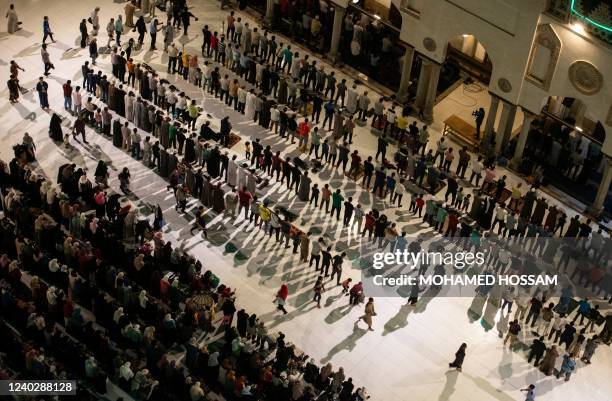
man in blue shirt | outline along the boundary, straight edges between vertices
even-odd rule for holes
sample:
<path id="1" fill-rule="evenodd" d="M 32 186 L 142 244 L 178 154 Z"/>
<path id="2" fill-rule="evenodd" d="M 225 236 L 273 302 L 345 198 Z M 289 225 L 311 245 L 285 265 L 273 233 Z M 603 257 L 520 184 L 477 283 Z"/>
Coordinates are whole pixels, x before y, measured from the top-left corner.
<path id="1" fill-rule="evenodd" d="M 324 127 L 327 121 L 329 121 L 328 130 L 332 129 L 333 116 L 335 109 L 335 104 L 332 98 L 331 97 L 325 105 L 324 104 L 325 115 L 322 126 Z"/>
<path id="2" fill-rule="evenodd" d="M 150 50 L 156 50 L 156 38 L 158 30 L 162 28 L 163 24 L 159 23 L 157 19 L 155 19 L 151 22 L 149 30 L 151 37 L 151 43 Z"/>
<path id="3" fill-rule="evenodd" d="M 584 324 L 583 323 L 586 316 L 587 318 L 591 308 L 588 298 L 585 298 L 580 301 L 578 305 L 578 309 L 576 315 L 572 321 L 572 322 L 576 322 L 579 316 L 580 318 L 581 316 L 580 325 Z"/>
<path id="4" fill-rule="evenodd" d="M 43 34 L 44 32 L 42 43 L 44 45 L 48 36 L 52 41 L 54 43 L 56 42 L 53 37 L 53 33 L 50 29 L 49 21 L 48 16 L 44 16 L 43 23 Z"/>
<path id="5" fill-rule="evenodd" d="M 48 88 L 48 84 L 44 81 L 43 77 L 40 77 L 38 82 L 36 86 L 36 89 L 38 93 L 41 108 L 46 109 L 50 108 L 49 107 L 48 98 L 48 94 L 47 92 Z"/>

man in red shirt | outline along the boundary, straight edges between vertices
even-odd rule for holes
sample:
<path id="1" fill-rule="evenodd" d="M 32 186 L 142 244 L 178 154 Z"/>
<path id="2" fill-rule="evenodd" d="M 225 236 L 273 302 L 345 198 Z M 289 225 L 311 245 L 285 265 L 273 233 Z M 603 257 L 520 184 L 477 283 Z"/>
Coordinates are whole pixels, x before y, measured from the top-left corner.
<path id="1" fill-rule="evenodd" d="M 299 139 L 299 143 L 298 147 L 304 151 L 306 148 L 308 143 L 308 139 L 310 130 L 310 125 L 308 121 L 308 117 L 302 122 L 300 123 L 298 127 Z"/>
<path id="2" fill-rule="evenodd" d="M 69 80 L 62 86 L 63 90 L 64 102 L 64 106 L 65 110 L 71 112 L 72 108 L 72 91 L 71 80 Z"/>
<path id="3" fill-rule="evenodd" d="M 249 209 L 250 211 L 250 206 L 252 199 L 252 195 L 248 190 L 246 186 L 243 186 L 238 192 L 239 203 L 239 207 L 238 216 L 241 212 L 243 208 L 244 210 L 245 216 L 245 220 L 247 220 L 249 216 L 248 215 Z"/>
<path id="4" fill-rule="evenodd" d="M 454 210 L 449 213 L 448 218 L 448 227 L 446 232 L 445 235 L 446 236 L 454 237 L 456 232 L 459 220 L 457 213 Z"/>
<path id="5" fill-rule="evenodd" d="M 375 218 L 371 211 L 369 211 L 365 216 L 365 224 L 364 229 L 362 233 L 362 237 L 364 237 L 366 232 L 368 232 L 368 239 L 371 240 L 372 238 L 374 228 L 376 219 Z"/>

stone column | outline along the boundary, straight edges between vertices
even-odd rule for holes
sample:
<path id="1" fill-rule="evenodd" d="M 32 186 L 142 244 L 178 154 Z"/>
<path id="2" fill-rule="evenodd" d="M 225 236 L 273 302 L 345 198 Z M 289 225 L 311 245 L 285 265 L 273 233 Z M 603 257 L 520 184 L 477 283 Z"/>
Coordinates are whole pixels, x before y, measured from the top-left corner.
<path id="1" fill-rule="evenodd" d="M 413 60 L 414 56 L 414 47 L 407 45 L 405 53 L 403 60 L 400 83 L 397 94 L 397 99 L 401 102 L 406 101 L 408 96 L 408 89 L 410 84 L 410 80 Z"/>
<path id="2" fill-rule="evenodd" d="M 603 210 L 604 203 L 609 190 L 612 179 L 612 159 L 606 156 L 604 156 L 605 159 L 603 160 L 604 168 L 602 177 L 595 200 L 591 208 L 598 214 Z"/>
<path id="3" fill-rule="evenodd" d="M 426 97 L 428 84 L 428 78 L 430 70 L 429 67 L 430 60 L 421 57 L 421 64 L 420 69 L 417 86 L 417 90 L 414 105 L 419 111 L 423 109 Z"/>
<path id="4" fill-rule="evenodd" d="M 427 86 L 427 93 L 422 111 L 424 121 L 428 124 L 431 124 L 433 121 L 435 101 L 437 96 L 437 88 L 441 69 L 441 65 L 434 61 L 430 61 L 429 66 L 429 70 Z"/>
<path id="5" fill-rule="evenodd" d="M 270 27 L 272 24 L 274 17 L 274 0 L 267 0 L 266 3 L 266 12 L 264 20 L 265 24 Z"/>
<path id="6" fill-rule="evenodd" d="M 488 110 L 486 111 L 487 115 L 487 119 L 485 125 L 484 132 L 480 134 L 482 134 L 482 138 L 486 139 L 487 144 L 489 139 L 493 133 L 496 119 L 499 102 L 500 98 L 490 92 L 491 102 Z"/>
<path id="7" fill-rule="evenodd" d="M 504 101 L 501 115 L 496 137 L 495 149 L 495 153 L 499 156 L 506 140 L 509 136 L 512 130 L 513 125 L 517 106 L 508 102 Z"/>
<path id="8" fill-rule="evenodd" d="M 519 134 L 513 158 L 510 165 L 514 168 L 518 168 L 520 166 L 524 150 L 531 124 L 536 115 L 525 109 L 522 109 L 524 116 L 524 120 L 522 125 L 520 134 Z"/>
<path id="9" fill-rule="evenodd" d="M 334 3 L 334 15 L 333 28 L 331 42 L 330 50 L 328 56 L 332 63 L 335 63 L 339 58 L 338 54 L 343 22 L 346 9 Z"/>

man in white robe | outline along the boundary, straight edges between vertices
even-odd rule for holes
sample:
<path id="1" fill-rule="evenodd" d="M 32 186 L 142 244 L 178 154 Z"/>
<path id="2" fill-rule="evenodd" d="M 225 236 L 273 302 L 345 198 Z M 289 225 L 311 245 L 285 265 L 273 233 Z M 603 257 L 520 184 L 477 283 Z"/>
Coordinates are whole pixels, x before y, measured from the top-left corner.
<path id="1" fill-rule="evenodd" d="M 255 109 L 255 104 L 257 96 L 255 95 L 254 90 L 252 90 L 248 93 L 247 93 L 245 109 L 245 115 L 248 120 L 253 120 L 255 115 L 256 107 Z"/>
<path id="2" fill-rule="evenodd" d="M 127 121 L 133 122 L 134 110 L 134 96 L 129 93 L 125 96 L 126 117 Z"/>
<path id="3" fill-rule="evenodd" d="M 238 173 L 237 182 L 237 186 L 238 188 L 242 188 L 243 186 L 247 186 L 247 174 L 248 166 L 245 162 L 243 165 L 239 167 L 237 173 Z"/>
<path id="4" fill-rule="evenodd" d="M 237 157 L 238 156 L 234 155 L 228 164 L 227 180 L 227 184 L 233 187 L 236 187 L 238 182 L 238 169 L 239 167 L 237 162 L 236 161 Z"/>
<path id="5" fill-rule="evenodd" d="M 353 85 L 353 87 L 349 89 L 348 88 L 347 95 L 346 110 L 352 114 L 356 112 L 357 108 L 358 98 L 358 93 L 356 89 L 356 85 Z"/>

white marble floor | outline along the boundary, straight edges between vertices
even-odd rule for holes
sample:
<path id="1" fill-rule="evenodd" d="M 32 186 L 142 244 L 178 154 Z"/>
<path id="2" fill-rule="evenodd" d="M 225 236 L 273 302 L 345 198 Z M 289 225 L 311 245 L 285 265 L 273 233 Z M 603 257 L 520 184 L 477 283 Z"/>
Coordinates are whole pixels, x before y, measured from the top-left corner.
<path id="1" fill-rule="evenodd" d="M 537 384 L 538 400 L 556 401 L 569 399 L 607 401 L 612 393 L 612 383 L 608 380 L 612 364 L 612 353 L 609 347 L 600 347 L 591 366 L 581 365 L 568 384 L 545 376 L 527 364 L 524 352 L 510 352 L 503 349 L 496 327 L 488 331 L 480 320 L 471 321 L 469 310 L 482 314 L 491 311 L 490 305 L 482 305 L 470 298 L 422 298 L 416 307 L 408 307 L 404 298 L 376 298 L 375 332 L 367 332 L 362 324 L 356 326 L 355 321 L 361 314 L 361 307 L 351 309 L 335 287 L 324 294 L 323 308 L 317 309 L 310 301 L 315 272 L 297 263 L 297 257 L 244 224 L 241 217 L 232 222 L 218 215 L 211 224 L 211 242 L 188 235 L 189 220 L 173 211 L 174 202 L 162 179 L 115 147 L 106 139 L 90 133 L 88 147 L 77 144 L 71 149 L 58 148 L 47 136 L 49 115 L 40 109 L 32 89 L 42 71 L 39 51 L 42 15 L 48 15 L 58 42 L 50 46 L 51 56 L 57 68 L 48 79 L 52 110 L 62 112 L 61 84 L 67 79 L 80 80 L 80 65 L 88 55 L 77 46 L 78 24 L 97 5 L 101 5 L 101 25 L 105 25 L 110 17 L 122 13 L 123 3 L 84 0 L 79 2 L 24 0 L 16 4 L 24 29 L 12 36 L 0 32 L 0 63 L 7 75 L 9 60 L 14 59 L 27 70 L 20 75 L 22 86 L 31 89 L 17 105 L 9 105 L 7 89 L 3 90 L 0 102 L 0 158 L 9 160 L 12 153 L 10 146 L 20 140 L 25 130 L 35 138 L 39 159 L 38 172 L 54 178 L 58 166 L 69 160 L 92 171 L 99 158 L 109 161 L 114 169 L 129 167 L 133 177 L 134 202 L 160 203 L 170 227 L 164 235 L 177 244 L 181 244 L 222 278 L 223 282 L 237 289 L 239 305 L 263 318 L 269 329 L 283 331 L 292 342 L 321 363 L 329 361 L 336 367 L 343 366 L 356 383 L 367 387 L 374 401 L 420 400 L 522 400 L 519 390 L 532 382 Z M 265 195 L 304 211 L 298 225 L 319 227 L 329 237 L 338 239 L 336 249 L 354 248 L 356 240 L 319 213 L 305 207 L 277 186 L 272 186 Z M 216 1 L 206 0 L 194 3 L 194 13 L 200 17 L 185 41 L 187 48 L 200 49 L 200 29 L 203 23 L 220 29 L 223 16 Z M 340 176 L 326 172 L 314 181 L 332 180 L 332 186 L 354 193 L 366 207 L 386 207 L 389 215 L 396 219 L 398 209 L 391 209 Z M 239 133 L 263 138 L 285 153 L 295 152 L 295 147 L 287 147 L 230 111 L 234 125 Z M 273 294 L 283 282 L 290 284 L 289 314 L 283 317 L 274 311 Z M 446 369 L 460 342 L 468 342 L 467 357 L 462 374 Z M 358 129 L 354 147 L 366 154 L 373 153 L 375 138 L 364 129 Z M 203 107 L 216 119 L 226 112 L 216 100 L 195 91 L 191 95 L 202 100 Z M 135 57 L 159 68 L 166 60 L 161 52 L 139 52 Z M 430 231 L 417 220 L 407 219 L 401 224 L 412 232 Z M 238 244 L 241 252 L 250 257 L 245 260 L 225 251 L 226 241 Z M 110 73 L 108 56 L 101 56 L 98 67 Z M 355 265 L 344 272 L 355 279 L 360 277 L 359 267 Z M 118 190 L 117 174 L 112 174 L 112 187 Z M 0 9 L 8 8 L 9 1 L 0 0 Z M 232 149 L 241 153 L 241 145 Z"/>

